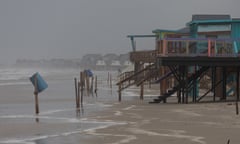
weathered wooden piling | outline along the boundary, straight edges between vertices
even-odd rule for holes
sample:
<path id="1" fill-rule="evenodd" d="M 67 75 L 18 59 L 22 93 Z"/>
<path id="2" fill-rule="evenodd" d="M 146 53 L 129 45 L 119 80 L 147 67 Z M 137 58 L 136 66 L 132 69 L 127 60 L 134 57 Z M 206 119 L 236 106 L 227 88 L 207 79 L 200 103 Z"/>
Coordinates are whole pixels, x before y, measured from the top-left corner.
<path id="1" fill-rule="evenodd" d="M 77 107 L 79 110 L 80 106 L 80 90 L 81 84 L 82 83 L 78 82 L 78 86 L 77 99 Z"/>
<path id="2" fill-rule="evenodd" d="M 81 106 L 83 106 L 83 97 L 84 83 L 84 76 L 83 72 L 80 72 L 80 78 L 81 88 L 80 92 L 81 90 L 81 97 L 80 98 Z"/>
<path id="3" fill-rule="evenodd" d="M 74 78 L 75 92 L 75 98 L 76 104 L 76 108 L 78 108 L 78 89 L 77 78 Z"/>
<path id="4" fill-rule="evenodd" d="M 110 79 L 110 75 L 108 71 L 107 83 L 108 87 L 110 83 L 109 84 Z"/>
<path id="5" fill-rule="evenodd" d="M 238 102 L 237 100 L 235 104 L 236 106 L 236 115 L 239 115 L 239 109 Z"/>
<path id="6" fill-rule="evenodd" d="M 89 83 L 90 84 L 89 80 L 89 76 L 85 74 L 86 82 L 87 92 L 87 96 L 89 96 L 90 87 Z"/>
<path id="7" fill-rule="evenodd" d="M 118 93 L 119 93 L 118 101 L 121 102 L 121 86 L 122 86 L 120 82 L 119 87 Z"/>
<path id="8" fill-rule="evenodd" d="M 95 90 L 94 91 L 96 95 L 97 92 L 97 76 L 95 76 Z"/>
<path id="9" fill-rule="evenodd" d="M 144 90 L 144 83 L 141 84 L 140 96 L 140 100 L 143 100 Z"/>
<path id="10" fill-rule="evenodd" d="M 110 87 L 112 90 L 112 75 L 110 73 Z"/>
<path id="11" fill-rule="evenodd" d="M 38 86 L 37 75 L 35 75 L 34 78 L 34 88 L 35 102 L 35 113 L 38 114 L 39 114 L 39 108 L 38 95 Z"/>
<path id="12" fill-rule="evenodd" d="M 94 81 L 94 77 L 92 75 L 91 80 L 91 86 L 90 90 L 92 95 L 93 95 L 93 87 Z"/>

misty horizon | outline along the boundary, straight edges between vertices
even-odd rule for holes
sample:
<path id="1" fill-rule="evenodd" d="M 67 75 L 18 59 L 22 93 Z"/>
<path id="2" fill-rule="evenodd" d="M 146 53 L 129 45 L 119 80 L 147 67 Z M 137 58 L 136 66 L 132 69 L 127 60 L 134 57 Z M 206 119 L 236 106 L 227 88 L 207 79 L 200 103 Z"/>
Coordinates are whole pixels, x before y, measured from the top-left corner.
<path id="1" fill-rule="evenodd" d="M 107 53 L 115 53 L 117 54 L 126 53 L 132 50 L 130 40 L 125 36 L 133 34 L 152 34 L 152 30 L 157 29 L 179 29 L 185 26 L 186 23 L 190 21 L 193 14 L 229 14 L 233 18 L 238 18 L 240 15 L 238 8 L 240 1 L 236 0 L 214 0 L 210 1 L 204 0 L 200 1 L 186 0 L 179 1 L 165 0 L 151 0 L 147 1 L 141 0 L 119 1 L 105 0 L 98 1 L 96 0 L 43 0 L 39 1 L 25 0 L 7 0 L 5 1 L 0 1 L 0 17 L 1 21 L 0 30 L 0 64 L 14 63 L 18 59 L 48 59 L 59 58 L 70 59 L 81 58 L 83 55 L 99 53 L 103 55 Z M 155 49 L 155 44 L 154 39 L 137 39 L 137 49 Z"/>

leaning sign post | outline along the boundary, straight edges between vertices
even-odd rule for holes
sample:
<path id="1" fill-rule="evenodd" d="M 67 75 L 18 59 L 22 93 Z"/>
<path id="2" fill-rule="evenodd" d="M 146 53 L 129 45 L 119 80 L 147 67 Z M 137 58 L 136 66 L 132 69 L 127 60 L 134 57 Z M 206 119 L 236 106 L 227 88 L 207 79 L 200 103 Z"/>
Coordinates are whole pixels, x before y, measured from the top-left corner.
<path id="1" fill-rule="evenodd" d="M 30 80 L 32 83 L 34 87 L 35 103 L 35 111 L 37 115 L 39 112 L 38 96 L 38 92 L 39 93 L 46 89 L 48 86 L 47 84 L 38 72 L 34 74 L 30 77 Z"/>

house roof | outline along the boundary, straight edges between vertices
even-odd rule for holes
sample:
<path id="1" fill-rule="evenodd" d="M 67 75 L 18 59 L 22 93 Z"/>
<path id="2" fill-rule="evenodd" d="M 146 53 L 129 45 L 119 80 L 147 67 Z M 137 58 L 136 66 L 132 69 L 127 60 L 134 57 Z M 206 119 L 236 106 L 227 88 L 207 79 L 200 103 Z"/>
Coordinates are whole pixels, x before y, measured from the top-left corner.
<path id="1" fill-rule="evenodd" d="M 140 38 L 153 37 L 157 37 L 154 35 L 127 35 L 128 38 Z"/>
<path id="2" fill-rule="evenodd" d="M 229 23 L 239 23 L 240 21 L 240 19 L 232 19 L 228 20 L 198 20 L 192 21 L 188 23 L 187 24 L 187 25 L 198 24 L 214 24 Z"/>
<path id="3" fill-rule="evenodd" d="M 172 30 L 161 29 L 157 29 L 152 31 L 154 33 L 160 33 L 164 32 L 171 33 L 176 33 L 178 31 Z"/>
<path id="4" fill-rule="evenodd" d="M 190 29 L 189 27 L 186 27 L 182 28 L 178 30 L 168 30 L 162 29 L 158 29 L 151 31 L 154 33 L 163 33 L 161 32 L 170 33 L 189 33 Z"/>
<path id="5" fill-rule="evenodd" d="M 240 19 L 231 19 L 231 16 L 229 15 L 192 15 L 192 21 L 187 23 L 187 25 L 198 24 L 205 24 L 210 23 L 212 24 L 227 23 L 240 22 Z"/>
<path id="6" fill-rule="evenodd" d="M 217 15 L 203 14 L 195 14 L 197 15 L 192 15 L 192 21 L 205 20 L 230 20 L 231 18 L 231 16 L 229 15 Z"/>
<path id="7" fill-rule="evenodd" d="M 190 28 L 189 27 L 185 27 L 180 29 L 177 31 L 180 33 L 189 33 L 190 32 Z"/>

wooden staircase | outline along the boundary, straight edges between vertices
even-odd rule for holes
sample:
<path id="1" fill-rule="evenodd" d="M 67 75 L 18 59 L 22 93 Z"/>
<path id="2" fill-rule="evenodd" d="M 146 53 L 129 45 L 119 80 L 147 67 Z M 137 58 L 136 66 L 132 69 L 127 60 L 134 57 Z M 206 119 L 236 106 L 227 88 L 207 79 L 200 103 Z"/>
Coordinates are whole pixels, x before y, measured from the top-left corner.
<path id="1" fill-rule="evenodd" d="M 158 76 L 158 69 L 156 69 L 156 65 L 154 64 L 150 64 L 152 65 L 149 65 L 142 69 L 136 72 L 133 71 L 125 72 L 119 75 L 119 79 L 120 79 L 118 83 L 117 84 L 117 85 L 121 85 L 121 89 L 119 90 L 123 90 L 133 85 L 139 86 L 140 85 L 146 81 L 154 77 Z"/>
<path id="2" fill-rule="evenodd" d="M 166 99 L 179 90 L 185 86 L 183 83 L 187 83 L 187 86 L 194 80 L 201 76 L 203 73 L 209 69 L 209 66 L 205 67 L 202 67 L 197 71 L 189 77 L 186 80 L 179 83 L 170 90 L 169 90 L 161 96 L 160 96 L 156 99 L 155 99 L 151 102 L 148 103 L 160 103 L 162 100 L 165 104 L 166 103 Z"/>

